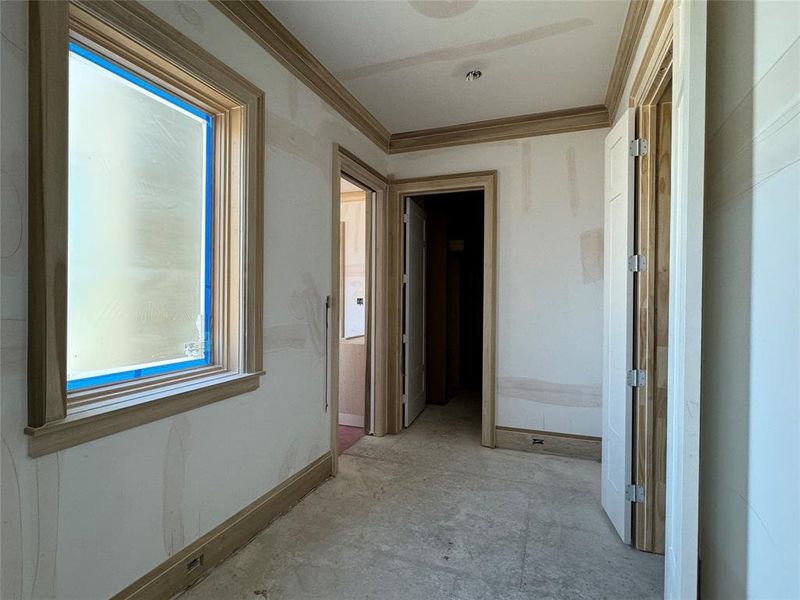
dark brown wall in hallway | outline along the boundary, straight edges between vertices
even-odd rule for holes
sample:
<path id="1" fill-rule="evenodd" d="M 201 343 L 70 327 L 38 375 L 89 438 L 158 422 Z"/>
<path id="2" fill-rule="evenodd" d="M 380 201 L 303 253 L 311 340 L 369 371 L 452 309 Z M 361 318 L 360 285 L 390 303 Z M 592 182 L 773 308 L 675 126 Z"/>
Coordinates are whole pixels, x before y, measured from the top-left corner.
<path id="1" fill-rule="evenodd" d="M 480 389 L 481 381 L 483 246 L 483 192 L 464 192 L 428 196 L 423 199 L 427 217 L 426 381 L 428 404 L 446 404 L 453 395 L 464 389 Z"/>

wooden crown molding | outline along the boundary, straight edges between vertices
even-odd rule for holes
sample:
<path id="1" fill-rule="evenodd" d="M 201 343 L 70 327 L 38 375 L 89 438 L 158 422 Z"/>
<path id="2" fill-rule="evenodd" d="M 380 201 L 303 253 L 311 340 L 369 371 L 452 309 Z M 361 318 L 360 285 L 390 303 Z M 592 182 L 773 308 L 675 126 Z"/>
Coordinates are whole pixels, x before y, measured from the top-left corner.
<path id="1" fill-rule="evenodd" d="M 618 108 L 626 82 L 629 76 L 637 49 L 641 41 L 645 25 L 653 5 L 653 0 L 630 0 L 627 14 L 605 98 L 605 104 L 612 120 Z"/>
<path id="2" fill-rule="evenodd" d="M 324 66 L 264 5 L 257 1 L 231 0 L 212 0 L 213 5 L 234 22 L 290 71 L 333 107 L 346 119 L 366 136 L 384 150 L 388 148 L 390 133 Z"/>
<path id="3" fill-rule="evenodd" d="M 673 0 L 665 0 L 662 6 L 651 35 L 638 71 L 632 84 L 628 106 L 633 107 L 643 104 L 653 104 L 657 98 L 651 96 L 655 81 L 666 76 L 670 69 L 672 62 L 673 16 Z"/>
<path id="4" fill-rule="evenodd" d="M 608 127 L 610 123 L 608 93 L 606 104 L 574 108 L 480 121 L 452 126 L 391 134 L 261 2 L 244 0 L 211 0 L 212 4 L 251 37 L 367 137 L 390 154 L 561 133 Z M 612 77 L 620 80 L 617 101 L 622 91 L 652 0 L 632 0 Z"/>
<path id="5" fill-rule="evenodd" d="M 461 145 L 497 141 L 609 127 L 609 113 L 604 105 L 595 105 L 570 109 L 538 113 L 513 117 L 488 120 L 452 126 L 392 134 L 389 145 L 390 154 Z"/>

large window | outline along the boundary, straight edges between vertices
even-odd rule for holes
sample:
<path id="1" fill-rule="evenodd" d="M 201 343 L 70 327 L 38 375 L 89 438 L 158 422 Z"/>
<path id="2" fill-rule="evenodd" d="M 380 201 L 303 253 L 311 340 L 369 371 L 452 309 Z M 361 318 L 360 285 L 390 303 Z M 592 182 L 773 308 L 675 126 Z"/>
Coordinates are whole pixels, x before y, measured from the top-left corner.
<path id="1" fill-rule="evenodd" d="M 96 3 L 32 2 L 31 21 L 29 372 L 29 452 L 36 456 L 257 388 L 262 367 L 263 93 L 137 3 Z"/>
<path id="2" fill-rule="evenodd" d="M 72 390 L 210 364 L 212 164 L 213 117 L 73 42 L 69 51 L 68 264 L 67 390 Z"/>

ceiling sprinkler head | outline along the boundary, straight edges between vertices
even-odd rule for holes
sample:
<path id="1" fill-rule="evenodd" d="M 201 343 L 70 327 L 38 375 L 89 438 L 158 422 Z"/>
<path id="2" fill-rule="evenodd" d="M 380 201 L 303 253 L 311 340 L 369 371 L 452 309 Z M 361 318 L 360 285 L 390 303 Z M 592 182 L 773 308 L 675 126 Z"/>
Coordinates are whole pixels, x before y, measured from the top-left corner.
<path id="1" fill-rule="evenodd" d="M 466 81 L 474 81 L 478 79 L 482 76 L 482 72 L 480 70 L 474 69 L 467 72 L 465 77 Z"/>

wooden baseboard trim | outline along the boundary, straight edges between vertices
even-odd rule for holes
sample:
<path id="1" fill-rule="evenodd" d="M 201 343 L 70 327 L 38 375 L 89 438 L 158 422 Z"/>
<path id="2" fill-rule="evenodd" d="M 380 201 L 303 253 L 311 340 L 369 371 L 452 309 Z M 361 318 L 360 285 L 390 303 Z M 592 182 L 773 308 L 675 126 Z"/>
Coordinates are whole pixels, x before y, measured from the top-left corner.
<path id="1" fill-rule="evenodd" d="M 332 471 L 332 454 L 328 452 L 282 483 L 164 562 L 114 596 L 113 600 L 150 600 L 170 598 L 200 580 L 211 570 L 248 542 L 276 518 L 285 513 L 330 476 Z"/>
<path id="2" fill-rule="evenodd" d="M 548 454 L 599 461 L 601 456 L 601 438 L 590 436 L 498 426 L 496 430 L 496 439 L 497 447 L 528 452 Z"/>

